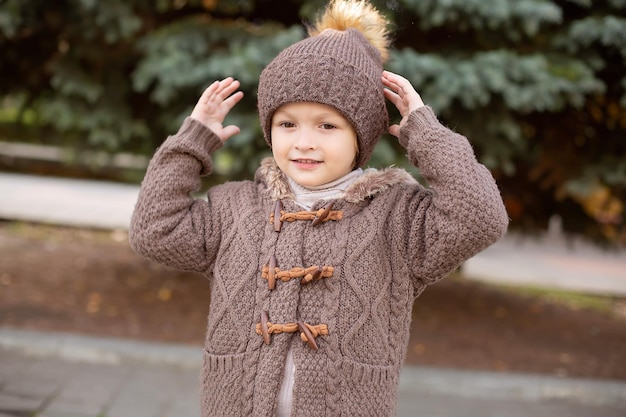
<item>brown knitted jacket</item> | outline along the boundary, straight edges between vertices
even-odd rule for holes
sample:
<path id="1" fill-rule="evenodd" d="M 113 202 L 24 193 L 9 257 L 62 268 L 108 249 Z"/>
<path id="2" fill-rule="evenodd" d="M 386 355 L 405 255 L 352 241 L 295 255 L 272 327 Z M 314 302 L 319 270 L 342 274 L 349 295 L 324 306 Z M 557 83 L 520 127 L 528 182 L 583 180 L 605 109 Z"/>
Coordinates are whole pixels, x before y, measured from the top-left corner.
<path id="1" fill-rule="evenodd" d="M 288 349 L 292 346 L 296 369 L 292 416 L 395 416 L 397 383 L 408 342 L 413 300 L 429 285 L 449 274 L 465 260 L 492 244 L 506 232 L 508 219 L 497 187 L 489 171 L 476 160 L 468 140 L 442 126 L 428 106 L 412 112 L 399 140 L 407 148 L 410 161 L 419 167 L 430 188 L 423 187 L 402 169 L 367 170 L 328 211 L 328 202 L 319 201 L 312 212 L 305 212 L 296 205 L 285 177 L 271 158 L 264 160 L 253 181 L 229 182 L 209 189 L 208 200 L 193 200 L 189 194 L 200 187 L 200 176 L 212 172 L 211 155 L 222 143 L 209 129 L 188 117 L 176 135 L 169 137 L 153 158 L 148 169 L 132 219 L 130 241 L 136 252 L 172 267 L 200 272 L 210 280 L 211 294 L 203 366 L 202 407 L 204 416 L 273 416 Z"/>

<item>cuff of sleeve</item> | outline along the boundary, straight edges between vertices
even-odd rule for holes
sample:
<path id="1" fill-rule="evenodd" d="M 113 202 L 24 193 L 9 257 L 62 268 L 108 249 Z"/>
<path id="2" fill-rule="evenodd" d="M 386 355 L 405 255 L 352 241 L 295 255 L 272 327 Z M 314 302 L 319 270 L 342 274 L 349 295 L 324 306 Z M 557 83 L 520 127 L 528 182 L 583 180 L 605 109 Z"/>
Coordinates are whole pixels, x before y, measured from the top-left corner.
<path id="1" fill-rule="evenodd" d="M 404 148 L 408 148 L 410 137 L 409 133 L 413 131 L 424 132 L 422 131 L 431 130 L 440 125 L 439 121 L 433 110 L 428 106 L 422 106 L 414 111 L 410 114 L 407 122 L 400 132 L 399 142 Z"/>
<path id="2" fill-rule="evenodd" d="M 164 148 L 177 152 L 191 156 L 200 162 L 201 166 L 200 171 L 201 176 L 208 175 L 212 170 L 212 161 L 211 154 L 223 146 L 223 142 L 219 138 L 212 130 L 200 122 L 190 117 L 187 117 L 176 134 L 168 139 Z"/>
<path id="3" fill-rule="evenodd" d="M 189 148 L 203 151 L 210 154 L 214 152 L 223 146 L 223 142 L 219 138 L 210 128 L 198 121 L 190 117 L 186 117 L 183 123 L 177 132 L 176 136 L 181 138 Z"/>
<path id="4" fill-rule="evenodd" d="M 223 144 L 219 137 L 206 126 L 188 116 L 182 124 L 176 134 L 169 136 L 156 152 L 153 160 L 161 159 L 164 154 L 176 154 L 185 155 L 194 159 L 199 163 L 199 175 L 206 175 L 210 173 L 212 169 L 212 164 L 211 153 L 220 148 Z"/>

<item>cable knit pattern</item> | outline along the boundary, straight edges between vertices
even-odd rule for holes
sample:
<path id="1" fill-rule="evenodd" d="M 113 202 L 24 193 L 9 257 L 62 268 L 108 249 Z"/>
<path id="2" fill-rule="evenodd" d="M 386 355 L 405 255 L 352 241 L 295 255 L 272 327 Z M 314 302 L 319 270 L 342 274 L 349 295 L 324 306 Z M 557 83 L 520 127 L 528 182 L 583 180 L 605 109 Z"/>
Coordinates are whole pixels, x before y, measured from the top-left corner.
<path id="1" fill-rule="evenodd" d="M 189 195 L 200 186 L 199 176 L 211 173 L 211 155 L 222 143 L 209 129 L 188 118 L 177 134 L 169 137 L 151 160 L 129 228 L 132 247 L 144 256 L 173 267 L 198 272 L 208 277 L 212 289 L 206 336 L 202 384 L 203 416 L 274 416 L 287 353 L 292 349 L 295 369 L 292 416 L 395 416 L 397 382 L 407 347 L 413 301 L 427 286 L 451 273 L 465 260 L 492 244 L 506 232 L 508 220 L 497 186 L 488 170 L 476 161 L 468 140 L 441 125 L 429 107 L 413 111 L 401 132 L 400 142 L 407 148 L 409 158 L 429 182 L 427 189 L 401 169 L 367 170 L 335 201 L 332 210 L 342 212 L 341 218 L 312 226 L 310 219 L 284 222 L 279 233 L 268 220 L 280 198 L 285 214 L 303 211 L 295 202 L 287 180 L 271 158 L 264 160 L 253 181 L 231 182 L 211 188 L 206 199 L 195 200 Z M 325 324 L 329 333 L 316 336 L 317 351 L 301 340 L 299 332 L 271 333 L 269 345 L 256 330 L 264 311 L 270 323 L 294 323 Z M 302 284 L 299 279 L 277 280 L 272 291 L 261 273 L 273 255 L 281 272 L 318 265 L 333 267 L 333 276 Z M 320 210 L 327 202 L 318 201 L 311 210 Z"/>

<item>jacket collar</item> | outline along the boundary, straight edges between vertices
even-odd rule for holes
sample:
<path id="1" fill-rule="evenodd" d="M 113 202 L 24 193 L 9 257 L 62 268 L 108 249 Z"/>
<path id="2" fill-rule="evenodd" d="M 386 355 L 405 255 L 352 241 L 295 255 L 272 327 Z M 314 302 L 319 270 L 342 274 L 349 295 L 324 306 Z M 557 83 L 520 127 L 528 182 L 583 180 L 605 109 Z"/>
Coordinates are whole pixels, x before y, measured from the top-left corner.
<path id="1" fill-rule="evenodd" d="M 379 170 L 371 168 L 365 170 L 363 174 L 345 191 L 342 199 L 351 203 L 357 203 L 373 197 L 396 185 L 403 184 L 416 184 L 417 182 L 408 172 L 400 168 L 391 167 Z M 255 175 L 255 182 L 264 184 L 268 195 L 273 200 L 294 200 L 294 195 L 289 186 L 286 176 L 278 167 L 275 161 L 271 156 L 262 160 L 261 164 Z"/>

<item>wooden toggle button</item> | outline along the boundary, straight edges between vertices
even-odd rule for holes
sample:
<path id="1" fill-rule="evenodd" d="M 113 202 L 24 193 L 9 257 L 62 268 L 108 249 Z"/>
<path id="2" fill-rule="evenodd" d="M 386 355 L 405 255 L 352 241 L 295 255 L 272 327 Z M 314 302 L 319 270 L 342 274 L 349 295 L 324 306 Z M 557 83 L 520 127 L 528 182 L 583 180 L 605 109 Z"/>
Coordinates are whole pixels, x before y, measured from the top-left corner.
<path id="1" fill-rule="evenodd" d="M 267 311 L 263 311 L 261 314 L 260 323 L 262 337 L 265 344 L 268 345 L 270 344 L 270 338 L 268 326 L 267 324 L 269 320 Z"/>
<path id="2" fill-rule="evenodd" d="M 308 328 L 301 320 L 297 322 L 299 330 L 304 334 L 307 340 L 306 340 L 309 347 L 314 350 L 318 350 L 318 346 L 315 341 L 315 339 L 313 335 Z"/>
<path id="3" fill-rule="evenodd" d="M 304 277 L 301 280 L 301 285 L 304 285 L 318 280 L 321 279 L 323 268 L 321 267 L 317 267 L 319 268 L 312 273 L 313 274 L 308 274 Z"/>
<path id="4" fill-rule="evenodd" d="M 276 256 L 272 255 L 269 262 L 268 275 L 268 286 L 270 290 L 271 290 L 275 289 L 276 281 L 275 273 L 275 269 L 277 265 Z"/>
<path id="5" fill-rule="evenodd" d="M 315 217 L 312 221 L 312 226 L 316 226 L 322 222 L 329 214 L 334 204 L 334 201 L 331 201 L 330 203 L 326 205 L 323 211 L 319 216 L 315 216 Z"/>
<path id="6" fill-rule="evenodd" d="M 281 230 L 282 223 L 280 219 L 281 215 L 282 204 L 280 200 L 277 200 L 275 205 L 274 214 L 274 228 L 275 232 L 280 232 Z"/>

